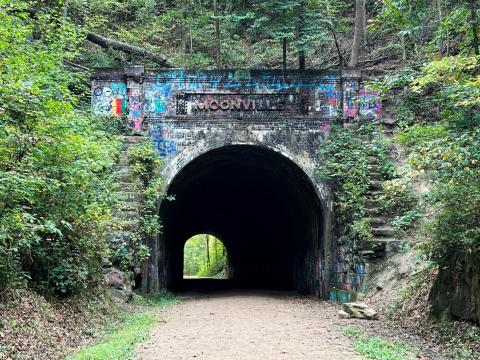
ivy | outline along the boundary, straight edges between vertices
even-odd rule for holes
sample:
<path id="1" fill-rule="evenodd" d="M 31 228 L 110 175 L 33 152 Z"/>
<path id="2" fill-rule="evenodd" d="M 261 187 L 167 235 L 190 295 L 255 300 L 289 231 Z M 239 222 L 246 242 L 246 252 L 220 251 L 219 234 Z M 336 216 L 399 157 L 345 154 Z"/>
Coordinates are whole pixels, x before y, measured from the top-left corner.
<path id="1" fill-rule="evenodd" d="M 130 148 L 128 154 L 133 172 L 140 178 L 143 184 L 142 211 L 141 209 L 140 225 L 138 232 L 133 238 L 135 240 L 129 245 L 132 249 L 133 257 L 132 262 L 135 264 L 142 264 L 150 255 L 148 244 L 148 240 L 157 235 L 161 229 L 161 225 L 158 213 L 158 205 L 164 194 L 164 187 L 163 180 L 160 175 L 163 164 L 162 160 L 158 155 L 154 146 L 150 141 L 144 141 Z"/>
<path id="2" fill-rule="evenodd" d="M 368 217 L 365 208 L 368 192 L 371 182 L 369 166 L 369 156 L 381 154 L 383 145 L 377 138 L 371 138 L 374 134 L 374 128 L 368 124 L 354 128 L 334 127 L 329 137 L 318 151 L 319 161 L 316 172 L 321 180 L 329 183 L 333 189 L 336 221 L 336 234 L 339 244 L 346 252 L 343 257 L 352 265 L 359 259 L 359 250 L 364 243 L 372 239 Z M 385 157 L 380 157 L 380 166 L 385 169 L 389 168 Z"/>

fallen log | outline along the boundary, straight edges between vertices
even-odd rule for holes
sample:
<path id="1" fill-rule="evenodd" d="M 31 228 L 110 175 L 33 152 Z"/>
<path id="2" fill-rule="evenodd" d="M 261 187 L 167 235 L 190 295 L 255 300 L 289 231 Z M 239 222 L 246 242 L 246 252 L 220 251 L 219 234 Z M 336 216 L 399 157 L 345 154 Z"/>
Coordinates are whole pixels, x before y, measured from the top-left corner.
<path id="1" fill-rule="evenodd" d="M 163 55 L 154 53 L 146 49 L 119 41 L 113 39 L 107 38 L 92 32 L 87 31 L 86 34 L 89 41 L 98 45 L 105 48 L 110 48 L 132 54 L 145 57 L 158 64 L 165 67 L 170 68 L 176 67 L 168 61 Z"/>

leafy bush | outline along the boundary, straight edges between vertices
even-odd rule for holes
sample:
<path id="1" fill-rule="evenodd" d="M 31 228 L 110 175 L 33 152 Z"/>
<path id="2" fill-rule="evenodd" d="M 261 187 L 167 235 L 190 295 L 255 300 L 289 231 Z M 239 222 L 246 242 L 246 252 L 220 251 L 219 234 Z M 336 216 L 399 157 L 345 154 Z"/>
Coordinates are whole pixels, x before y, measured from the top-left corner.
<path id="1" fill-rule="evenodd" d="M 84 80 L 62 70 L 61 61 L 74 55 L 69 48 L 77 43 L 76 31 L 67 24 L 63 33 L 55 24 L 55 16 L 50 14 L 38 14 L 35 30 L 42 30 L 40 39 L 26 14 L 1 11 L 0 16 L 0 165 L 0 287 L 3 291 L 29 285 L 44 292 L 66 294 L 79 291 L 97 283 L 101 262 L 109 256 L 105 236 L 108 230 L 113 199 L 111 195 L 111 173 L 119 148 L 119 138 L 107 128 L 105 119 L 97 119 L 74 109 L 78 101 L 72 90 Z M 17 2 L 18 9 L 29 7 L 27 3 Z"/>
<path id="2" fill-rule="evenodd" d="M 141 267 L 150 255 L 149 240 L 160 232 L 161 226 L 157 208 L 158 203 L 164 194 L 163 187 L 163 181 L 160 175 L 162 162 L 153 145 L 150 141 L 143 141 L 129 148 L 128 153 L 131 169 L 140 179 L 143 185 L 143 192 L 140 217 L 138 227 L 128 231 L 129 235 L 121 243 L 116 246 L 112 246 L 112 262 L 123 270 L 126 271 Z M 120 225 L 124 227 L 129 226 L 129 222 Z"/>
<path id="3" fill-rule="evenodd" d="M 380 206 L 384 211 L 398 216 L 407 212 L 412 211 L 417 203 L 416 197 L 410 185 L 409 179 L 403 178 L 395 178 L 397 179 L 388 180 L 383 183 L 383 191 L 379 198 Z"/>
<path id="4" fill-rule="evenodd" d="M 363 243 L 373 238 L 365 206 L 372 178 L 370 168 L 371 161 L 369 157 L 373 156 L 377 158 L 379 163 L 379 171 L 384 178 L 391 178 L 395 172 L 395 168 L 390 156 L 390 150 L 387 143 L 381 139 L 374 126 L 366 124 L 355 128 L 348 128 L 334 127 L 329 137 L 318 151 L 320 159 L 316 169 L 317 174 L 321 180 L 326 181 L 331 184 L 334 194 L 334 202 L 336 214 L 336 233 L 339 244 L 345 252 L 343 256 L 346 261 L 352 264 L 359 260 L 358 249 Z"/>
<path id="5" fill-rule="evenodd" d="M 398 141 L 405 146 L 408 152 L 408 164 L 411 169 L 410 176 L 427 177 L 434 186 L 426 199 L 433 212 L 433 218 L 427 227 L 430 238 L 424 249 L 431 259 L 439 263 L 453 254 L 460 256 L 479 252 L 480 238 L 480 166 L 480 139 L 479 118 L 480 102 L 478 66 L 480 62 L 480 56 L 456 56 L 433 61 L 421 68 L 416 77 L 407 82 L 406 90 L 422 97 L 428 109 L 436 109 L 438 113 L 437 122 L 432 123 L 426 118 L 414 125 L 404 128 L 397 136 Z M 398 227 L 416 216 L 414 208 L 406 212 L 404 218 L 397 219 Z M 393 195 L 385 199 L 386 203 L 392 202 L 395 197 L 401 199 L 405 195 L 400 194 L 392 187 Z"/>

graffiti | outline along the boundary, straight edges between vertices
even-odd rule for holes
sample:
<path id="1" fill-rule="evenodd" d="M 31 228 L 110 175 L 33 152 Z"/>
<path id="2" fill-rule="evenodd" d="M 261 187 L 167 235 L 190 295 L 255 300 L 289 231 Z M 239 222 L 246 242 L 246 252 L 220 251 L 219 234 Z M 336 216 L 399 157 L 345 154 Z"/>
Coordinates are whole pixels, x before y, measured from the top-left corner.
<path id="1" fill-rule="evenodd" d="M 178 69 L 153 73 L 140 82 L 130 79 L 124 82 L 101 80 L 94 80 L 92 88 L 92 108 L 95 114 L 111 114 L 119 116 L 127 114 L 128 126 L 135 131 L 145 130 L 148 119 L 166 119 L 178 117 L 222 118 L 226 117 L 260 119 L 278 119 L 293 115 L 309 118 L 335 121 L 342 118 L 356 118 L 360 116 L 380 117 L 382 110 L 382 104 L 375 94 L 365 90 L 360 78 L 348 78 L 342 79 L 343 73 L 331 73 L 308 71 L 304 73 L 260 70 L 199 71 Z"/>
<path id="2" fill-rule="evenodd" d="M 380 117 L 382 113 L 382 105 L 381 100 L 378 95 L 378 94 L 361 90 L 360 93 L 360 114 L 363 116 Z"/>
<path id="3" fill-rule="evenodd" d="M 92 110 L 95 115 L 109 115 L 120 116 L 125 115 L 126 109 L 126 92 L 127 88 L 125 83 L 111 83 L 106 86 L 102 86 L 99 84 L 93 89 L 92 96 Z"/>
<path id="4" fill-rule="evenodd" d="M 224 95 L 210 94 L 206 96 L 193 94 L 185 94 L 186 109 L 189 114 L 208 111 L 217 112 L 231 112 L 254 111 L 258 112 L 267 111 L 284 111 L 297 112 L 299 97 L 295 94 L 232 94 Z M 177 109 L 179 100 L 177 98 Z"/>
<path id="5" fill-rule="evenodd" d="M 129 126 L 135 131 L 142 131 L 142 125 L 144 117 L 143 110 L 143 103 L 142 88 L 132 87 L 128 89 L 128 114 Z"/>
<path id="6" fill-rule="evenodd" d="M 174 138 L 174 127 L 172 123 L 161 123 L 157 125 L 152 125 L 150 128 L 150 135 L 159 155 L 163 157 L 166 157 L 173 154 L 177 152 L 176 142 Z"/>
<path id="7" fill-rule="evenodd" d="M 212 99 L 214 100 L 205 100 L 201 102 L 197 100 L 193 103 L 193 111 L 200 111 L 204 110 L 205 111 L 209 110 L 214 111 L 221 110 L 225 111 L 229 110 L 233 111 L 234 110 L 240 111 L 241 110 L 245 111 L 252 110 L 256 110 L 256 105 L 255 101 L 247 100 L 243 99 L 243 100 L 238 99 L 234 100 L 225 99 L 221 100 Z"/>
<path id="8" fill-rule="evenodd" d="M 351 297 L 352 293 L 364 293 L 366 289 L 366 277 L 367 269 L 365 264 L 361 263 L 355 264 L 353 268 L 348 267 L 343 263 L 341 259 L 337 257 L 334 262 L 333 267 L 333 275 L 331 281 L 332 285 L 329 290 L 329 300 L 334 301 L 345 302 L 352 301 Z"/>
<path id="9" fill-rule="evenodd" d="M 344 86 L 343 103 L 344 101 L 343 108 L 343 112 L 345 117 L 350 117 L 352 118 L 358 116 L 358 105 L 357 105 L 359 86 L 358 82 L 354 81 L 349 81 Z"/>

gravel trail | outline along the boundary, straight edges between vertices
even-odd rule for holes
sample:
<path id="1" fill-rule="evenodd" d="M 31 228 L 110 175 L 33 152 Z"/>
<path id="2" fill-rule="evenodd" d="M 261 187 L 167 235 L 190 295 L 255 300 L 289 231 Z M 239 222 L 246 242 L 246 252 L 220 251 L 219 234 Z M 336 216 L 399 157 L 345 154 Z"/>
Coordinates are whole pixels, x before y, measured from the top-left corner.
<path id="1" fill-rule="evenodd" d="M 220 293 L 208 294 L 195 294 L 182 297 L 181 303 L 166 310 L 161 313 L 159 323 L 152 329 L 150 338 L 136 350 L 140 359 L 149 360 L 197 359 L 228 360 L 274 360 L 289 359 L 361 360 L 362 358 L 351 350 L 351 341 L 338 331 L 342 323 L 325 303 L 300 297 L 290 293 L 270 292 L 225 291 Z"/>

